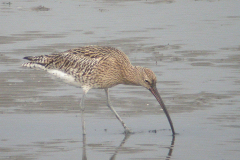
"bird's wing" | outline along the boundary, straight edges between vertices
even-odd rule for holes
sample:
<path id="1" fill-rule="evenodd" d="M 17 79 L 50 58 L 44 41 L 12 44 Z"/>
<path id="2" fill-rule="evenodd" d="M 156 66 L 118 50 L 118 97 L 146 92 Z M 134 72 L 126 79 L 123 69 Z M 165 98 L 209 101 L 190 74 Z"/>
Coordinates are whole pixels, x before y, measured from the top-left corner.
<path id="1" fill-rule="evenodd" d="M 24 66 L 33 68 L 38 67 L 36 68 L 47 69 L 57 69 L 62 71 L 67 72 L 70 70 L 74 70 L 75 74 L 77 72 L 81 72 L 85 70 L 89 70 L 86 68 L 90 68 L 93 69 L 100 61 L 108 58 L 109 53 L 117 52 L 121 52 L 120 51 L 116 49 L 111 47 L 99 46 L 84 46 L 86 47 L 82 47 L 68 50 L 64 52 L 46 55 L 36 56 L 28 56 L 23 58 L 26 59 L 30 61 L 31 62 L 25 63 L 22 65 Z"/>

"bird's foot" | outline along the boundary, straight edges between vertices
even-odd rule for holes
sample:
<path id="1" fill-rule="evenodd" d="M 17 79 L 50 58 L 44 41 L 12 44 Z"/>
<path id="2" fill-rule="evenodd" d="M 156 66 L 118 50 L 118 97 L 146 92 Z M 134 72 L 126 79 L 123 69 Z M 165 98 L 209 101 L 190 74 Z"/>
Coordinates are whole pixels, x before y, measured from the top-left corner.
<path id="1" fill-rule="evenodd" d="M 124 134 L 127 135 L 128 134 L 132 134 L 133 133 L 129 128 L 125 128 Z"/>

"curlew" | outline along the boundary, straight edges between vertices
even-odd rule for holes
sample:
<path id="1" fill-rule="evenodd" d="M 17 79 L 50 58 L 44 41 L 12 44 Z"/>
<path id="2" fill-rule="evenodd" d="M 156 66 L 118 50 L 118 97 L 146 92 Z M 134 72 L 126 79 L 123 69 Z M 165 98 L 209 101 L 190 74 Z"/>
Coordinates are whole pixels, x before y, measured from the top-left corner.
<path id="1" fill-rule="evenodd" d="M 43 69 L 67 82 L 83 88 L 83 94 L 80 103 L 82 126 L 83 134 L 86 134 L 85 128 L 84 111 L 84 100 L 87 93 L 90 89 L 104 89 L 106 94 L 107 100 L 107 105 L 115 115 L 125 129 L 125 134 L 130 133 L 129 129 L 118 114 L 113 107 L 110 102 L 108 89 L 119 84 L 142 86 L 149 90 L 153 94 L 165 113 L 170 125 L 173 136 L 175 133 L 172 121 L 163 101 L 156 87 L 157 80 L 155 75 L 153 71 L 147 68 L 139 66 L 133 66 L 128 58 L 125 53 L 117 49 L 112 47 L 102 46 L 85 46 L 79 48 L 67 50 L 67 51 L 55 54 L 36 56 L 28 56 L 23 58 L 31 61 L 23 64 L 24 67 L 37 68 Z"/>

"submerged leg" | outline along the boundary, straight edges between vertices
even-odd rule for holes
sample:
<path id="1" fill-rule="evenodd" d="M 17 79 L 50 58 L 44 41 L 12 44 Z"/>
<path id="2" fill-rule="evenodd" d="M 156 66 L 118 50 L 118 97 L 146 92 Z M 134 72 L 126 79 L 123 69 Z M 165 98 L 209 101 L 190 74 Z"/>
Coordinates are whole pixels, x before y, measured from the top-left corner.
<path id="1" fill-rule="evenodd" d="M 82 98 L 80 102 L 81 117 L 82 125 L 82 130 L 84 136 L 86 133 L 85 126 L 84 111 L 85 109 L 84 105 L 84 101 L 87 91 L 83 90 L 83 93 Z"/>
<path id="2" fill-rule="evenodd" d="M 111 105 L 109 97 L 108 89 L 109 88 L 105 89 L 105 91 L 107 99 L 107 105 L 115 115 L 116 117 L 120 122 L 124 128 L 125 130 L 125 134 L 127 134 L 131 132 L 130 130 L 125 124 L 121 118 L 115 110 Z"/>

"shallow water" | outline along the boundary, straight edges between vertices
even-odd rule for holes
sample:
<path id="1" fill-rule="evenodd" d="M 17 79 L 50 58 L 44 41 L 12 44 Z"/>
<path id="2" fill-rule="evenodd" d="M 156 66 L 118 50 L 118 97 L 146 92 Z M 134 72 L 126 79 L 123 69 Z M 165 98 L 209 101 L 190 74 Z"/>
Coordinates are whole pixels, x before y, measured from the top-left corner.
<path id="1" fill-rule="evenodd" d="M 240 155 L 240 73 L 240 34 L 239 30 L 240 22 L 239 1 L 176 1 L 172 0 L 154 1 L 79 1 L 75 0 L 67 1 L 17 1 L 13 0 L 0 3 L 0 114 L 0 154 L 0 159 L 165 159 L 237 159 Z M 81 89 L 64 83 L 43 71 L 22 68 L 23 57 L 60 52 L 72 48 L 91 44 L 113 46 L 122 50 L 127 54 L 134 65 L 139 65 L 150 68 L 156 73 L 158 80 L 157 87 L 171 115 L 177 135 L 172 139 L 170 127 L 165 116 L 154 97 L 145 88 L 120 85 L 110 89 L 112 103 L 127 125 L 135 132 L 128 137 L 124 136 L 122 127 L 111 112 L 106 106 L 104 90 L 92 90 L 88 93 L 86 101 L 86 125 L 87 133 L 86 138 L 82 136 L 79 102 L 82 93 Z"/>

